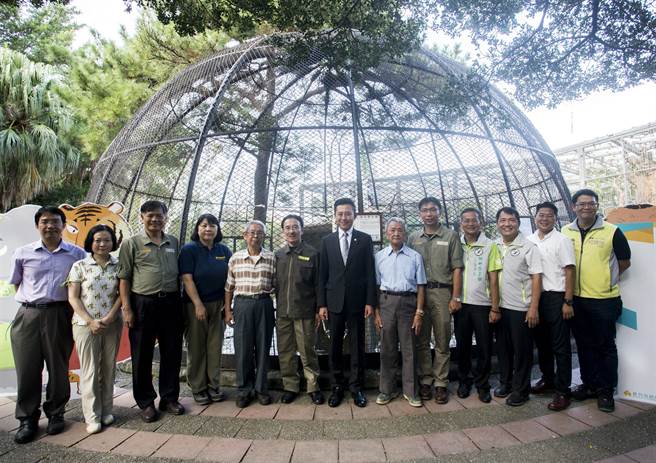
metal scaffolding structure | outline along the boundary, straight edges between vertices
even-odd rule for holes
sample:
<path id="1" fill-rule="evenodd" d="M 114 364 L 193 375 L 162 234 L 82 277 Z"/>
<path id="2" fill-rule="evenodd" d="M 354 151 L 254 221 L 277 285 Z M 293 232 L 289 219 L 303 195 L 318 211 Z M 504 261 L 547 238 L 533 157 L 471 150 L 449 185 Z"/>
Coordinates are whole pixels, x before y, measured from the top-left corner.
<path id="1" fill-rule="evenodd" d="M 562 148 L 555 151 L 564 178 L 571 192 L 587 186 L 599 193 L 601 206 L 606 209 L 631 204 L 651 203 L 656 205 L 656 122 Z"/>

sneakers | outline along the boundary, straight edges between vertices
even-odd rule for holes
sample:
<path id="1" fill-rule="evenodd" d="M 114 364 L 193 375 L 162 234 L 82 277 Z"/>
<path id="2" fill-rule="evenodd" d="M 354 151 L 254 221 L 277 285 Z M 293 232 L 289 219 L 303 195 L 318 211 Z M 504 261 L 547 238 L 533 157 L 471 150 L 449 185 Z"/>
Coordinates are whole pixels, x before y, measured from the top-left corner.
<path id="1" fill-rule="evenodd" d="M 391 394 L 389 394 L 381 392 L 382 393 L 379 393 L 376 399 L 376 404 L 381 405 L 385 405 L 391 402 L 393 398 Z"/>
<path id="2" fill-rule="evenodd" d="M 114 423 L 115 419 L 115 417 L 111 414 L 106 414 L 108 415 L 104 415 L 101 420 L 102 425 L 107 426 L 108 426 Z"/>
<path id="3" fill-rule="evenodd" d="M 88 434 L 95 434 L 100 432 L 102 428 L 102 427 L 101 423 L 91 423 L 86 426 L 86 430 Z"/>
<path id="4" fill-rule="evenodd" d="M 405 400 L 407 400 L 410 406 L 415 407 L 422 407 L 423 403 L 421 400 L 415 397 L 411 397 L 405 394 L 403 396 Z"/>

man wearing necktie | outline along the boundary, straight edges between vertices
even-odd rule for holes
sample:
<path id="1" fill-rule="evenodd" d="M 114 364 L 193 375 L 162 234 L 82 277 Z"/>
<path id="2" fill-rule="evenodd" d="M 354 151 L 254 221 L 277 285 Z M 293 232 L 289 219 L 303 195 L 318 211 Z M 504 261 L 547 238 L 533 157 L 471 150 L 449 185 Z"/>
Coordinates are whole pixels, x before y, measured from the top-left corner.
<path id="1" fill-rule="evenodd" d="M 318 303 L 320 319 L 328 321 L 331 333 L 330 358 L 332 393 L 329 399 L 329 406 L 336 407 L 340 404 L 344 396 L 345 380 L 343 368 L 343 340 L 345 328 L 349 328 L 350 372 L 348 386 L 357 407 L 366 407 L 367 401 L 362 389 L 364 378 L 364 355 L 365 319 L 373 314 L 373 308 L 376 302 L 376 288 L 372 240 L 370 236 L 353 228 L 353 223 L 356 215 L 354 202 L 348 198 L 339 198 L 334 205 L 335 220 L 339 230 L 322 239 L 320 254 Z"/>

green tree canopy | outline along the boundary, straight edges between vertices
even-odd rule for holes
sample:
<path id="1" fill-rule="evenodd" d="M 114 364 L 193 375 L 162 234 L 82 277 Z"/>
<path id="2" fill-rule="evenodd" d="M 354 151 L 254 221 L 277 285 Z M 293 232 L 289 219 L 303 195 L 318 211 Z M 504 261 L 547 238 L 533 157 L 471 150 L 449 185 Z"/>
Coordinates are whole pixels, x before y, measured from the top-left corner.
<path id="1" fill-rule="evenodd" d="M 58 94 L 60 76 L 50 66 L 32 62 L 20 53 L 5 49 L 0 49 L 0 207 L 5 210 L 28 201 L 35 195 L 60 183 L 65 173 L 75 170 L 78 164 L 79 156 L 71 141 L 72 118 L 70 109 L 61 99 Z"/>
<path id="2" fill-rule="evenodd" d="M 138 21 L 135 36 L 129 37 L 123 30 L 122 35 L 123 44 L 119 45 L 96 35 L 96 39 L 75 52 L 70 69 L 70 86 L 66 93 L 66 98 L 76 110 L 78 136 L 84 152 L 94 159 L 101 155 L 121 129 L 141 106 L 171 77 L 185 67 L 196 62 L 202 57 L 221 49 L 229 39 L 226 34 L 209 30 L 190 36 L 180 36 L 171 25 L 164 25 L 146 13 Z"/>
<path id="3" fill-rule="evenodd" d="M 54 64 L 65 64 L 69 62 L 71 53 L 71 46 L 75 32 L 79 26 L 74 22 L 77 12 L 74 8 L 57 3 L 52 3 L 38 8 L 30 4 L 20 7 L 13 5 L 9 3 L 0 3 L 0 42 L 10 49 L 24 54 L 32 61 Z"/>
<path id="4" fill-rule="evenodd" d="M 238 2 L 195 0 L 124 0 L 129 5 L 133 3 L 154 9 L 162 22 L 174 24 L 181 34 L 191 34 L 209 27 L 249 35 L 257 25 L 268 24 L 276 30 L 305 33 L 290 38 L 290 45 L 295 54 L 303 54 L 312 46 L 333 56 L 334 64 L 369 67 L 384 58 L 396 58 L 420 44 L 428 28 L 453 37 L 471 37 L 481 59 L 473 65 L 486 77 L 512 83 L 516 88 L 515 97 L 528 106 L 551 105 L 601 89 L 622 89 L 656 77 L 656 8 L 654 0 L 523 0 L 369 0 L 243 0 Z"/>

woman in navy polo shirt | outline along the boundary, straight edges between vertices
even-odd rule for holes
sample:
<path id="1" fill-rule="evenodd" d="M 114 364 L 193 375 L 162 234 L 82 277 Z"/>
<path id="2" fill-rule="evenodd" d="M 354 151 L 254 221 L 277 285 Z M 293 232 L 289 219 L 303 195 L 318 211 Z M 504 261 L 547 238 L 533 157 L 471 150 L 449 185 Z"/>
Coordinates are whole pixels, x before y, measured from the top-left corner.
<path id="1" fill-rule="evenodd" d="M 225 394 L 220 389 L 220 377 L 221 353 L 225 326 L 223 321 L 224 289 L 227 274 L 228 262 L 232 254 L 228 247 L 220 243 L 223 237 L 218 220 L 213 214 L 202 214 L 197 220 L 190 241 L 182 247 L 179 258 L 179 272 L 183 280 L 186 318 L 187 322 L 185 333 L 188 346 L 187 361 L 187 379 L 192 391 L 194 400 L 199 404 L 206 405 L 213 401 L 218 402 L 225 399 Z"/>

